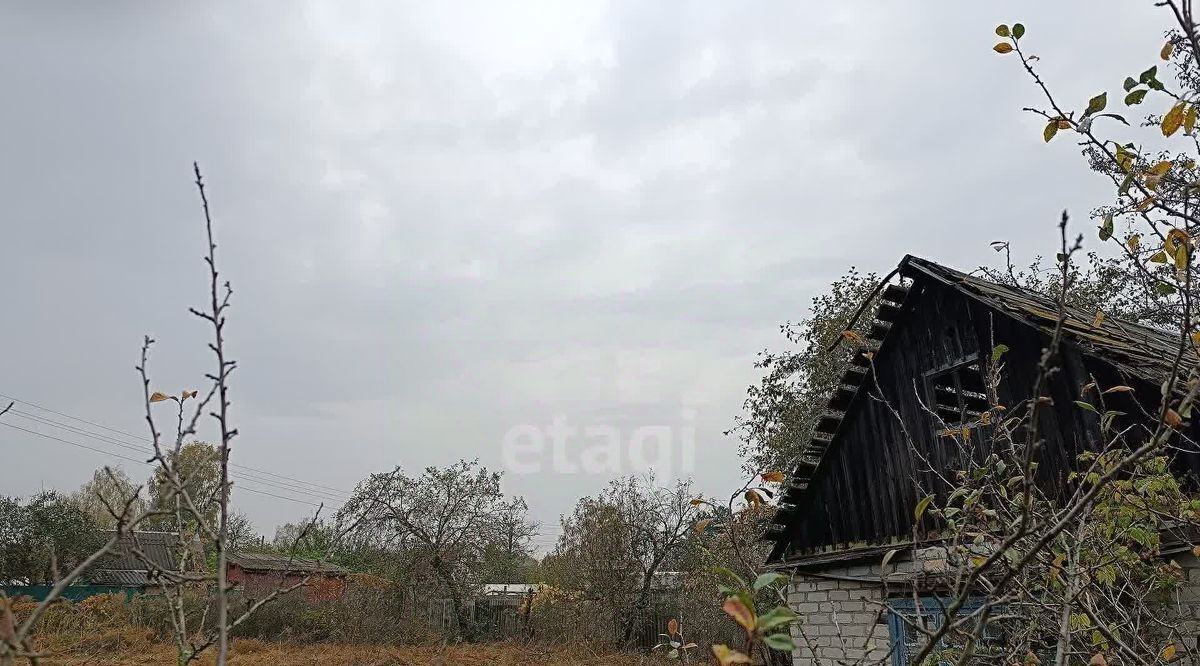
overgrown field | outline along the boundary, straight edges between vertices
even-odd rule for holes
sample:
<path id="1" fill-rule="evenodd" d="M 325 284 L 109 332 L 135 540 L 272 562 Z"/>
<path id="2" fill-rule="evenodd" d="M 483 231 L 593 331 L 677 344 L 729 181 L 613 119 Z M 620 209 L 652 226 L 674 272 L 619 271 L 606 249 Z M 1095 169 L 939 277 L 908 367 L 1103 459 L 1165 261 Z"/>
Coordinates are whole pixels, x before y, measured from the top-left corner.
<path id="1" fill-rule="evenodd" d="M 297 599 L 281 599 L 240 627 L 232 646 L 232 663 L 248 666 L 283 666 L 317 664 L 332 666 L 466 666 L 538 664 L 548 666 L 584 665 L 646 665 L 664 662 L 635 652 L 619 652 L 607 647 L 561 639 L 442 645 L 444 638 L 410 616 L 367 601 L 375 598 L 351 594 L 349 601 L 312 605 Z M 41 665 L 80 666 L 175 664 L 176 653 L 164 598 L 154 595 L 139 596 L 128 602 L 123 595 L 103 594 L 77 602 L 57 601 L 43 616 L 34 640 L 34 650 L 44 655 Z M 10 602 L 16 622 L 33 610 L 34 602 L 25 598 Z M 188 612 L 193 627 L 203 612 L 203 605 Z M 209 649 L 198 663 L 213 664 L 215 650 Z"/>
<path id="2" fill-rule="evenodd" d="M 301 645 L 272 643 L 253 639 L 241 639 L 234 642 L 231 663 L 244 666 L 291 666 L 295 665 L 350 666 L 459 666 L 521 665 L 564 666 L 663 664 L 661 660 L 634 653 L 620 653 L 582 646 L 544 646 L 503 643 L 450 646 L 389 646 L 329 643 Z M 73 645 L 56 641 L 52 654 L 41 663 L 56 666 L 153 665 L 174 663 L 174 650 L 170 644 L 152 641 L 145 633 L 123 632 L 107 632 L 96 636 L 84 637 Z M 213 659 L 210 653 L 200 664 L 213 664 Z"/>

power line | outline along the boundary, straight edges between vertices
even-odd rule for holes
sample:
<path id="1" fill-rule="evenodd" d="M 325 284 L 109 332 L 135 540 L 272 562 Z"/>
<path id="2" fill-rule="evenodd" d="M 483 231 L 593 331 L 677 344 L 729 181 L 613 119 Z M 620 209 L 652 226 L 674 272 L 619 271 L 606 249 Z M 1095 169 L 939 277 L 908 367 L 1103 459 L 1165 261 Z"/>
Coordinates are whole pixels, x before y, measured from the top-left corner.
<path id="1" fill-rule="evenodd" d="M 133 444 L 101 434 L 26 412 L 22 410 L 14 409 L 7 413 L 20 418 L 31 420 L 50 427 L 62 429 L 73 433 L 102 441 L 129 450 L 142 454 L 153 454 L 152 445 L 139 445 Z M 236 478 L 242 478 L 284 491 L 295 492 L 312 495 L 318 499 L 339 502 L 346 502 L 349 496 L 335 495 L 331 492 L 320 491 L 290 483 L 264 478 L 256 474 L 248 472 L 236 473 Z"/>
<path id="2" fill-rule="evenodd" d="M 86 445 L 41 432 L 21 427 L 5 421 L 0 421 L 0 425 L 65 444 L 141 465 L 152 466 L 144 460 L 134 458 L 103 449 Z M 273 497 L 311 506 L 320 506 L 320 504 L 292 497 L 285 496 L 243 485 L 236 485 L 235 490 L 244 490 L 254 493 Z M 340 509 L 342 505 L 335 506 L 332 502 L 325 505 Z"/>
<path id="3" fill-rule="evenodd" d="M 0 398 L 23 404 L 53 414 L 130 438 L 148 447 L 152 446 L 150 440 L 144 437 L 69 414 L 9 395 L 0 393 Z M 231 462 L 230 467 L 257 473 L 302 485 L 334 492 L 343 497 L 349 497 L 349 491 L 313 482 L 306 481 L 258 468 Z M 107 437 L 94 433 L 85 433 L 100 437 Z M 71 428 L 72 426 L 60 424 L 64 427 Z"/>

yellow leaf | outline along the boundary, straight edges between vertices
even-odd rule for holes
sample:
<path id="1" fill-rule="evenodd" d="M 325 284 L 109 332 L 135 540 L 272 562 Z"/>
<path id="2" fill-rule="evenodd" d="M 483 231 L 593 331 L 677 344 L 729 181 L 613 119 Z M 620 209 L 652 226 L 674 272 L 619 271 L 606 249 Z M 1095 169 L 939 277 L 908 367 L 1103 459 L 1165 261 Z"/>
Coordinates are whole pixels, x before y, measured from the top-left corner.
<path id="1" fill-rule="evenodd" d="M 1091 325 L 1094 329 L 1102 325 L 1105 319 L 1105 313 L 1101 310 L 1097 310 Z"/>
<path id="2" fill-rule="evenodd" d="M 1192 554 L 1197 557 L 1200 557 L 1200 546 L 1194 546 L 1192 550 Z"/>
<path id="3" fill-rule="evenodd" d="M 1174 49 L 1174 45 L 1172 41 L 1167 41 L 1164 45 L 1160 51 L 1160 58 L 1165 61 L 1170 59 Z"/>
<path id="4" fill-rule="evenodd" d="M 1009 37 L 1011 33 L 1009 28 L 1006 24 L 1002 24 L 997 26 L 995 30 L 995 34 L 1002 37 Z"/>
<path id="5" fill-rule="evenodd" d="M 780 471 L 772 471 L 768 472 L 764 472 L 761 477 L 764 482 L 773 483 L 780 483 L 784 481 L 786 477 L 784 473 Z"/>
<path id="6" fill-rule="evenodd" d="M 738 651 L 734 650 L 723 644 L 718 644 L 711 647 L 712 654 L 717 660 L 719 666 L 730 666 L 736 664 L 750 664 L 751 660 L 748 656 Z"/>
<path id="7" fill-rule="evenodd" d="M 1169 260 L 1167 254 L 1163 251 L 1159 251 L 1150 257 L 1150 261 L 1154 263 L 1165 263 Z"/>
<path id="8" fill-rule="evenodd" d="M 1193 132 L 1197 118 L 1198 111 L 1196 104 L 1189 105 L 1189 106 L 1184 118 L 1183 124 L 1185 133 L 1191 135 Z"/>
<path id="9" fill-rule="evenodd" d="M 678 634 L 679 626 L 679 622 L 673 618 L 668 621 L 667 631 L 669 635 L 673 637 Z"/>
<path id="10" fill-rule="evenodd" d="M 1164 415 L 1164 423 L 1170 427 L 1176 429 L 1182 426 L 1182 419 L 1178 413 L 1172 408 L 1168 408 Z"/>
<path id="11" fill-rule="evenodd" d="M 1200 347 L 1200 331 L 1195 331 L 1190 334 L 1190 338 L 1194 346 Z"/>
<path id="12" fill-rule="evenodd" d="M 702 534 L 708 526 L 712 521 L 712 519 L 705 518 L 707 519 L 698 520 L 694 527 L 695 534 Z"/>
<path id="13" fill-rule="evenodd" d="M 1071 124 L 1069 120 L 1063 118 L 1057 119 L 1057 125 L 1058 129 L 1062 130 L 1071 129 Z"/>
<path id="14" fill-rule="evenodd" d="M 744 497 L 749 506 L 757 508 L 762 503 L 762 497 L 756 490 L 750 489 L 744 495 Z"/>
<path id="15" fill-rule="evenodd" d="M 689 502 L 691 506 L 699 506 L 705 503 L 705 501 L 701 499 L 693 499 Z"/>
<path id="16" fill-rule="evenodd" d="M 1186 103 L 1181 101 L 1176 103 L 1164 117 L 1162 121 L 1161 128 L 1163 135 L 1169 137 L 1179 130 L 1183 122 L 1186 108 Z"/>
<path id="17" fill-rule="evenodd" d="M 754 614 L 741 599 L 735 596 L 731 596 L 726 598 L 722 608 L 726 613 L 748 632 L 753 632 L 756 623 L 756 619 Z"/>
<path id="18" fill-rule="evenodd" d="M 1138 250 L 1140 243 L 1140 237 L 1138 234 L 1134 234 L 1127 239 L 1126 243 L 1129 249 L 1135 252 Z"/>
<path id="19" fill-rule="evenodd" d="M 1174 163 L 1168 159 L 1157 163 L 1147 173 L 1157 176 L 1162 176 L 1169 172 Z"/>
<path id="20" fill-rule="evenodd" d="M 856 332 L 852 330 L 844 330 L 840 335 L 853 345 L 862 346 L 865 344 L 865 340 Z"/>
<path id="21" fill-rule="evenodd" d="M 1049 142 L 1056 134 L 1059 128 L 1058 121 L 1052 120 L 1044 127 L 1043 136 L 1045 142 Z"/>
<path id="22" fill-rule="evenodd" d="M 964 425 L 961 429 L 961 434 L 964 442 L 970 442 L 970 428 Z"/>
<path id="23" fill-rule="evenodd" d="M 149 401 L 151 403 L 168 400 L 169 398 L 168 396 L 160 392 L 155 392 L 150 396 Z"/>
<path id="24" fill-rule="evenodd" d="M 1174 643 L 1170 642 L 1163 647 L 1160 653 L 1160 657 L 1165 661 L 1170 661 L 1176 656 L 1176 648 Z"/>
<path id="25" fill-rule="evenodd" d="M 1095 653 L 1091 658 L 1089 662 L 1089 666 L 1108 666 L 1108 662 L 1102 653 Z"/>
<path id="26" fill-rule="evenodd" d="M 1172 228 L 1166 237 L 1167 247 L 1172 249 L 1182 244 L 1187 244 L 1190 237 L 1186 231 L 1178 228 Z"/>
<path id="27" fill-rule="evenodd" d="M 993 48 L 994 51 L 1001 54 L 1006 54 L 1014 50 L 1011 44 L 1005 42 L 1001 42 L 996 44 Z"/>
<path id="28" fill-rule="evenodd" d="M 1131 392 L 1135 390 L 1132 387 L 1124 385 L 1119 385 L 1107 389 L 1102 393 L 1107 394 L 1122 392 Z"/>
<path id="29" fill-rule="evenodd" d="M 1150 196 L 1139 202 L 1134 209 L 1139 212 L 1144 212 L 1151 209 L 1155 203 L 1155 196 Z"/>
<path id="30" fill-rule="evenodd" d="M 1177 270 L 1185 270 L 1188 262 L 1188 249 L 1187 245 L 1179 245 L 1174 252 L 1174 257 L 1175 265 Z"/>

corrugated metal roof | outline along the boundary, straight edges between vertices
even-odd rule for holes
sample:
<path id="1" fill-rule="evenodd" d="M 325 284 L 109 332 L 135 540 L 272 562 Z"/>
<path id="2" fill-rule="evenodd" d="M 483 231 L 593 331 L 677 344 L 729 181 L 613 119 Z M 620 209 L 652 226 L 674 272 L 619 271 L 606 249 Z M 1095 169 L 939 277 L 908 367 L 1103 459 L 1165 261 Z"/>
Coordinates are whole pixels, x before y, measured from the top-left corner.
<path id="1" fill-rule="evenodd" d="M 178 563 L 175 553 L 178 537 L 177 533 L 154 531 L 136 531 L 122 536 L 113 552 L 100 559 L 86 574 L 94 584 L 132 586 L 151 585 L 152 571 L 177 571 Z M 106 538 L 111 538 L 115 531 L 104 531 Z M 144 556 L 139 558 L 138 551 Z"/>
<path id="2" fill-rule="evenodd" d="M 143 587 L 151 585 L 148 572 L 144 570 L 99 569 L 91 571 L 89 578 L 94 585 L 109 585 L 131 587 Z"/>
<path id="3" fill-rule="evenodd" d="M 227 560 L 232 563 L 247 571 L 264 571 L 300 573 L 318 573 L 336 575 L 343 575 L 347 573 L 346 569 L 333 564 L 312 559 L 302 558 L 291 558 L 284 556 L 261 553 L 238 552 L 228 554 Z"/>

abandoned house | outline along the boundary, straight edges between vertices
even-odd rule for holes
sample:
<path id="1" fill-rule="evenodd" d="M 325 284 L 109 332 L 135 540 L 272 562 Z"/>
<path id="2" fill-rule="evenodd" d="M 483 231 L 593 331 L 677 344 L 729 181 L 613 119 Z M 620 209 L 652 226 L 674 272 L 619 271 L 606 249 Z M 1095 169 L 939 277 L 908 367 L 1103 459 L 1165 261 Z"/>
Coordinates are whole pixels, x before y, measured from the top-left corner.
<path id="1" fill-rule="evenodd" d="M 936 595 L 936 571 L 946 569 L 946 550 L 928 539 L 914 557 L 912 549 L 914 510 L 920 496 L 917 484 L 945 496 L 934 472 L 960 469 L 945 428 L 965 427 L 971 417 L 989 409 L 981 369 L 997 345 L 1006 345 L 1005 370 L 995 393 L 1000 405 L 1014 405 L 1030 397 L 1040 358 L 1058 319 L 1055 302 L 908 255 L 897 269 L 901 282 L 885 287 L 870 333 L 854 357 L 790 479 L 768 538 L 774 543 L 769 562 L 778 569 L 795 573 L 788 601 L 802 619 L 806 640 L 796 640 L 795 665 L 887 658 L 896 666 L 909 663 L 920 637 L 890 611 L 881 612 L 886 597 L 896 613 L 917 613 L 926 624 L 939 604 L 913 605 L 914 580 L 932 581 L 921 594 Z M 1101 386 L 1129 385 L 1134 391 L 1111 395 L 1110 407 L 1134 415 L 1140 406 L 1156 414 L 1162 383 L 1181 347 L 1178 335 L 1068 307 L 1057 371 L 1048 385 L 1052 404 L 1038 412 L 1042 441 L 1036 482 L 1045 487 L 1068 488 L 1071 469 L 1081 451 L 1096 450 L 1101 440 L 1098 415 L 1076 407 L 1083 387 L 1094 379 Z M 1182 602 L 1191 617 L 1200 618 L 1200 565 L 1187 543 L 1170 552 L 1165 543 L 1162 551 L 1188 570 Z M 1173 462 L 1178 476 L 1200 471 L 1200 454 L 1179 452 Z M 937 530 L 933 518 L 925 514 L 917 528 L 927 535 Z M 1186 435 L 1198 440 L 1196 422 L 1184 426 Z M 882 557 L 895 548 L 899 554 L 885 566 Z M 1184 364 L 1195 364 L 1197 356 L 1188 348 Z"/>
<path id="2" fill-rule="evenodd" d="M 336 565 L 316 560 L 261 553 L 238 552 L 227 555 L 227 580 L 252 597 L 263 597 L 279 589 L 286 589 L 307 581 L 300 592 L 306 601 L 326 601 L 341 598 L 345 593 L 348 570 Z"/>

